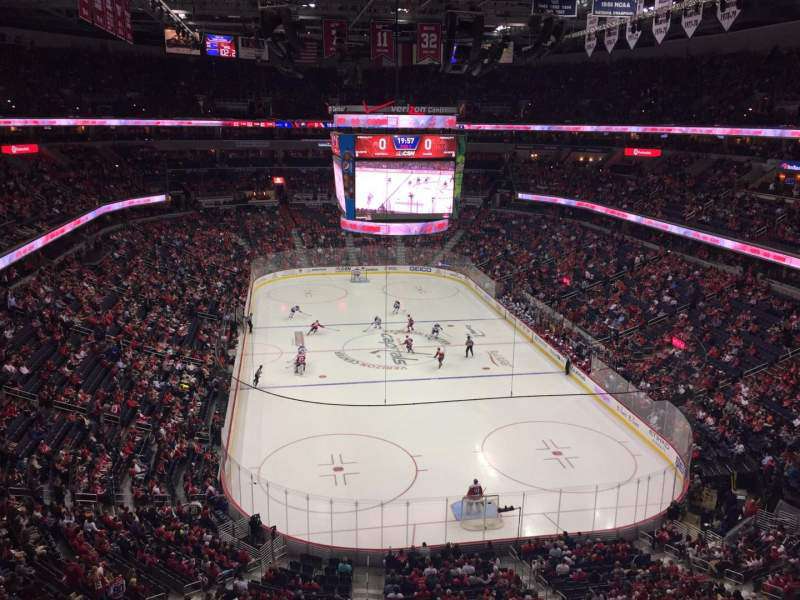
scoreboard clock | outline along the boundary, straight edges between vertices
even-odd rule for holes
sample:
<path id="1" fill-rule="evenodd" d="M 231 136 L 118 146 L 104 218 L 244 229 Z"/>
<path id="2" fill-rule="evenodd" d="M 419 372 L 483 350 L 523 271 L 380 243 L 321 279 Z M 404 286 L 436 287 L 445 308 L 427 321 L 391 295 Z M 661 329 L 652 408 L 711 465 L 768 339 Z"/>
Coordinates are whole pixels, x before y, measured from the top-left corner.
<path id="1" fill-rule="evenodd" d="M 394 135 L 356 135 L 356 157 L 361 159 L 378 158 L 429 159 L 455 158 L 457 147 L 456 136 L 430 135 L 398 134 Z"/>
<path id="2" fill-rule="evenodd" d="M 205 38 L 206 54 L 209 56 L 214 56 L 222 58 L 237 58 L 236 45 L 232 35 L 206 34 Z"/>

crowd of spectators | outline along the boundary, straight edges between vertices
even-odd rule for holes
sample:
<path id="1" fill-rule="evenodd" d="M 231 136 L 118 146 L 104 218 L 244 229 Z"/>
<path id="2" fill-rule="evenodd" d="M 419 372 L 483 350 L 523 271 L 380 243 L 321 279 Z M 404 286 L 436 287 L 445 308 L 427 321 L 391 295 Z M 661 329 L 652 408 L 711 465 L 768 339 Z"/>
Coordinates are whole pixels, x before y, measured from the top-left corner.
<path id="1" fill-rule="evenodd" d="M 19 160 L 0 160 L 0 251 L 45 231 L 100 204 L 145 194 L 152 189 L 145 181 L 133 162 L 115 160 L 115 156 L 106 154 L 91 146 L 79 145 L 51 146 L 44 153 Z M 163 192 L 163 182 L 154 189 Z"/>
<path id="2" fill-rule="evenodd" d="M 672 153 L 654 162 L 618 162 L 608 167 L 600 156 L 591 162 L 574 158 L 567 160 L 544 156 L 515 165 L 514 183 L 519 190 L 590 201 L 692 227 L 741 239 L 747 239 L 796 251 L 800 248 L 800 237 L 796 226 L 797 203 L 780 197 L 764 198 L 755 195 L 740 178 L 755 169 L 760 176 L 767 170 L 759 163 L 729 159 L 705 159 L 699 155 L 687 153 Z"/>
<path id="3" fill-rule="evenodd" d="M 348 237 L 339 229 L 336 205 L 283 204 L 197 212 L 194 216 L 131 225 L 106 234 L 99 242 L 6 289 L 0 311 L 0 383 L 7 391 L 0 402 L 3 489 L 27 490 L 23 495 L 4 495 L 0 507 L 8 527 L 3 543 L 10 557 L 7 589 L 25 591 L 41 576 L 55 598 L 69 584 L 99 598 L 124 581 L 131 599 L 155 590 L 197 584 L 204 588 L 239 573 L 251 558 L 221 542 L 215 530 L 227 507 L 216 477 L 219 461 L 214 443 L 222 427 L 228 352 L 235 338 L 234 310 L 246 291 L 251 260 L 297 249 L 298 238 L 310 264 L 345 264 L 354 255 L 359 262 L 439 261 L 445 248 L 468 259 L 499 284 L 501 301 L 581 366 L 588 368 L 588 338 L 603 340 L 622 374 L 651 396 L 681 404 L 695 427 L 697 463 L 740 464 L 757 471 L 766 507 L 786 494 L 800 494 L 800 464 L 794 432 L 800 421 L 800 361 L 787 355 L 800 347 L 800 305 L 748 270 L 729 270 L 642 243 L 621 233 L 541 214 L 468 208 L 446 233 L 409 240 L 363 236 Z M 578 543 L 541 569 L 554 586 L 563 588 L 595 577 L 610 596 L 652 591 L 652 586 L 675 586 L 691 598 L 716 591 L 714 582 L 687 576 L 675 565 L 645 563 L 630 548 Z M 401 554 L 389 561 L 387 598 L 453 596 L 474 589 L 525 598 L 516 575 L 486 557 L 457 556 L 453 550 L 435 555 Z M 111 169 L 117 155 L 139 163 L 135 153 L 66 148 L 69 159 L 103 169 L 102 183 L 84 186 L 86 198 L 128 193 L 129 178 Z M 284 590 L 314 592 L 314 582 L 281 574 L 261 587 L 246 583 L 245 597 L 272 597 L 277 579 Z M 84 184 L 53 170 L 52 179 L 68 193 Z M 771 576 L 770 585 L 792 590 L 797 580 L 783 572 Z M 553 324 L 542 306 L 564 315 L 573 326 Z M 696 556 L 724 561 L 711 549 Z M 760 541 L 745 537 L 744 550 Z M 57 161 L 55 153 L 35 160 Z"/>
<path id="4" fill-rule="evenodd" d="M 178 589 L 191 584 L 210 586 L 250 562 L 252 558 L 219 541 L 215 524 L 225 515 L 227 503 L 217 481 L 217 449 L 226 400 L 228 351 L 234 339 L 233 314 L 250 278 L 246 265 L 255 257 L 288 248 L 291 243 L 274 210 L 261 209 L 240 223 L 240 212 L 205 213 L 196 220 L 155 222 L 110 233 L 97 251 L 65 258 L 63 263 L 5 292 L 0 318 L 3 334 L 0 344 L 0 383 L 13 391 L 3 396 L 0 429 L 2 436 L 3 517 L 12 525 L 11 548 L 20 548 L 15 576 L 5 580 L 6 590 L 22 590 L 35 572 L 44 571 L 56 597 L 66 585 L 100 599 L 124 579 L 131 599 L 137 587 Z M 63 570 L 68 581 L 57 579 L 62 546 L 51 541 L 62 540 L 74 555 Z M 45 541 L 40 544 L 25 542 L 34 533 Z M 109 511 L 109 507 L 122 504 L 122 513 Z M 8 497 L 15 488 L 21 496 Z"/>
<path id="5" fill-rule="evenodd" d="M 502 567 L 500 559 L 489 541 L 487 546 L 478 553 L 465 552 L 456 544 L 447 544 L 442 549 L 433 551 L 424 544 L 418 548 L 413 546 L 408 550 L 390 551 L 384 556 L 383 563 L 385 574 L 384 597 L 390 600 L 398 600 L 406 598 L 452 600 L 475 597 L 495 597 L 510 600 L 532 599 L 532 592 L 526 587 L 518 573 L 510 568 Z"/>

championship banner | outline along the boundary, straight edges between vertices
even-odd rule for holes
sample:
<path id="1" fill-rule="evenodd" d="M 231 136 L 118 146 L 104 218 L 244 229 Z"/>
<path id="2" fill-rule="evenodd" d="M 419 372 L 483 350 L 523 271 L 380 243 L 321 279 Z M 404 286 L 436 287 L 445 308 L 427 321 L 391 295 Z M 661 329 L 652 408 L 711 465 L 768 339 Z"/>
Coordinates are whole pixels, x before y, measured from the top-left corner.
<path id="1" fill-rule="evenodd" d="M 689 7 L 684 7 L 681 20 L 683 28 L 688 38 L 692 38 L 692 37 L 702 20 L 703 5 L 699 3 Z"/>
<path id="2" fill-rule="evenodd" d="M 105 30 L 110 33 L 116 35 L 115 7 L 115 0 L 105 0 L 106 10 L 106 21 Z"/>
<path id="3" fill-rule="evenodd" d="M 126 21 L 125 16 L 126 4 L 126 0 L 115 0 L 115 35 L 122 40 L 126 39 Z"/>
<path id="4" fill-rule="evenodd" d="M 636 14 L 637 0 L 594 0 L 593 5 L 592 13 L 599 16 L 612 17 L 628 17 Z"/>
<path id="5" fill-rule="evenodd" d="M 638 19 L 643 10 L 644 4 L 644 0 L 638 0 L 637 3 L 635 15 L 629 19 L 626 24 L 626 39 L 630 49 L 633 50 L 638 42 L 642 32 L 640 22 Z"/>
<path id="6" fill-rule="evenodd" d="M 105 29 L 105 5 L 104 0 L 93 0 L 93 5 L 92 16 L 94 25 L 103 29 Z"/>
<path id="7" fill-rule="evenodd" d="M 414 64 L 420 64 L 441 63 L 441 58 L 443 45 L 442 40 L 442 27 L 440 23 L 417 23 L 417 27 L 416 42 L 414 47 L 415 57 Z"/>
<path id="8" fill-rule="evenodd" d="M 586 20 L 586 25 L 585 48 L 588 56 L 591 57 L 596 47 L 597 41 L 597 35 L 596 30 L 599 20 L 597 16 L 592 14 L 588 14 Z"/>
<path id="9" fill-rule="evenodd" d="M 91 23 L 93 22 L 92 17 L 92 0 L 78 0 L 78 15 L 81 19 Z"/>
<path id="10" fill-rule="evenodd" d="M 126 0 L 125 21 L 125 40 L 129 43 L 133 44 L 133 33 L 131 13 L 131 8 L 130 6 L 131 0 Z"/>
<path id="11" fill-rule="evenodd" d="M 344 48 L 347 44 L 348 32 L 348 25 L 346 20 L 341 20 L 325 19 L 323 22 L 323 58 L 329 58 L 335 56 L 338 52 L 340 48 Z"/>
<path id="12" fill-rule="evenodd" d="M 395 53 L 393 30 L 394 25 L 390 22 L 372 21 L 370 27 L 370 52 L 371 60 L 375 61 L 379 59 L 384 59 L 393 62 Z"/>
<path id="13" fill-rule="evenodd" d="M 534 0 L 534 7 L 536 11 L 550 13 L 560 17 L 574 18 L 577 17 L 577 0 Z"/>
<path id="14" fill-rule="evenodd" d="M 611 54 L 619 38 L 619 25 L 620 21 L 616 18 L 613 17 L 608 19 L 606 24 L 611 27 L 605 30 L 604 39 L 604 44 L 608 53 Z"/>
<path id="15" fill-rule="evenodd" d="M 654 9 L 655 11 L 652 28 L 653 34 L 656 40 L 657 44 L 661 44 L 665 38 L 670 28 L 671 18 L 671 7 L 674 0 L 656 0 Z"/>
<path id="16" fill-rule="evenodd" d="M 717 17 L 720 23 L 726 32 L 729 30 L 733 23 L 738 17 L 741 11 L 737 6 L 737 0 L 717 0 Z"/>

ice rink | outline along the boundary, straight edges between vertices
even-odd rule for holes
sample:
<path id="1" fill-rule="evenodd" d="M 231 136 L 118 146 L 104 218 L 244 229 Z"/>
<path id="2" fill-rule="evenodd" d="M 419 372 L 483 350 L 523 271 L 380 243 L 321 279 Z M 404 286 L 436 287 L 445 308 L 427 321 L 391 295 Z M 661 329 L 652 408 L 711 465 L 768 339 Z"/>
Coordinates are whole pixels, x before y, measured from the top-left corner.
<path id="1" fill-rule="evenodd" d="M 260 512 L 262 521 L 291 536 L 321 544 L 352 548 L 380 548 L 504 538 L 618 528 L 660 513 L 679 492 L 684 482 L 654 445 L 637 434 L 549 356 L 525 338 L 488 303 L 458 279 L 432 273 L 371 273 L 368 283 L 351 283 L 349 273 L 300 274 L 256 282 L 252 293 L 253 333 L 246 335 L 228 445 L 230 458 L 225 477 L 229 494 L 246 513 Z M 498 494 L 500 506 L 513 506 L 492 529 L 464 527 L 457 505 L 473 478 L 478 478 L 489 494 Z M 303 376 L 293 373 L 293 360 L 301 334 L 308 349 L 308 368 Z M 415 319 L 414 355 L 404 351 L 407 315 Z M 465 358 L 464 342 L 468 333 L 476 340 L 474 358 Z M 258 364 L 264 366 L 257 390 L 249 387 Z M 444 348 L 446 357 L 441 370 L 433 356 L 436 347 Z M 316 318 L 326 327 L 309 336 L 309 324 Z M 434 321 L 444 328 L 439 340 L 430 335 Z M 297 303 L 304 313 L 289 319 L 289 308 Z M 369 327 L 376 314 L 384 321 L 380 331 Z M 392 302 L 401 301 L 401 313 L 392 315 Z"/>

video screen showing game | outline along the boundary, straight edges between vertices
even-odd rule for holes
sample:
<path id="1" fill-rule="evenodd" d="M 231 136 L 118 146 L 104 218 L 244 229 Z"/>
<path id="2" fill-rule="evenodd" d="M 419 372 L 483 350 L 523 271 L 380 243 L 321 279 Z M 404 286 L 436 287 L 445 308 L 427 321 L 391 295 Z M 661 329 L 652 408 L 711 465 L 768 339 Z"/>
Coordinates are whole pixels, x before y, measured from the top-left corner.
<path id="1" fill-rule="evenodd" d="M 453 210 L 455 165 L 453 161 L 426 161 L 365 161 L 356 163 L 355 188 L 355 209 L 357 218 L 384 218 L 391 215 L 432 215 L 439 216 L 450 215 Z"/>

